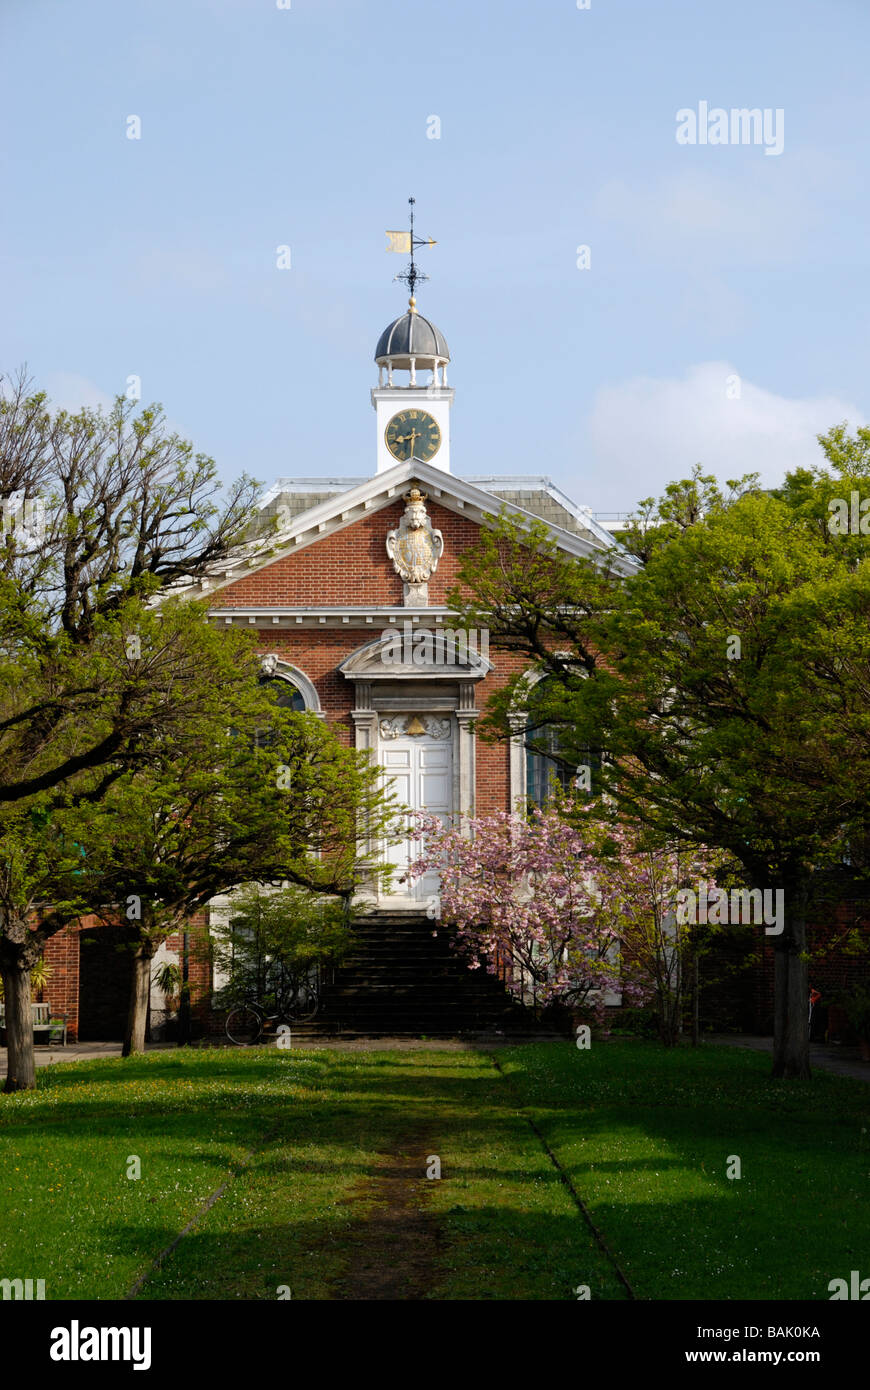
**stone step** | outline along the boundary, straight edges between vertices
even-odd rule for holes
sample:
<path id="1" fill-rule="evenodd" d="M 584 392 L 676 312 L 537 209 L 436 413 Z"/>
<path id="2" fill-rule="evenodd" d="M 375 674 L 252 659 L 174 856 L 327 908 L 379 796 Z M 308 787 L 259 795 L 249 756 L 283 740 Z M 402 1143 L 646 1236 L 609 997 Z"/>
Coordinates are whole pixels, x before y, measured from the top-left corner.
<path id="1" fill-rule="evenodd" d="M 318 1014 L 325 1018 L 354 1017 L 370 1019 L 377 1017 L 390 1018 L 406 1017 L 412 1021 L 423 1017 L 444 1019 L 447 1023 L 451 1018 L 459 1019 L 469 1017 L 506 1018 L 517 1013 L 512 1007 L 477 1007 L 467 1004 L 448 1007 L 405 1001 L 395 1001 L 390 1007 L 360 999 L 352 1001 L 325 1002 Z"/>
<path id="2" fill-rule="evenodd" d="M 346 964 L 350 961 L 367 958 L 381 960 L 402 959 L 409 959 L 425 961 L 439 961 L 457 963 L 469 969 L 469 958 L 449 947 L 435 945 L 429 946 L 414 941 L 406 943 L 395 943 L 355 944 L 339 963 Z"/>
<path id="3" fill-rule="evenodd" d="M 335 999 L 360 994 L 364 994 L 387 998 L 403 998 L 410 994 L 417 998 L 424 998 L 428 995 L 435 999 L 449 999 L 460 990 L 463 998 L 486 999 L 501 999 L 505 991 L 493 981 L 492 991 L 464 980 L 384 980 L 383 976 L 355 976 L 351 979 L 339 980 L 322 988 L 321 993 Z"/>
<path id="4" fill-rule="evenodd" d="M 366 994 L 322 999 L 320 1012 L 325 1017 L 355 1015 L 392 1017 L 398 1015 L 444 1017 L 473 1015 L 502 1016 L 514 1015 L 523 1016 L 510 1001 L 504 1002 L 497 1000 L 438 1000 L 403 997 L 379 998 Z"/>
<path id="5" fill-rule="evenodd" d="M 464 971 L 461 975 L 454 966 L 441 962 L 410 962 L 406 960 L 397 960 L 386 962 L 376 962 L 366 959 L 349 965 L 336 968 L 331 978 L 335 983 L 364 977 L 369 978 L 377 978 L 387 983 L 391 981 L 433 978 L 441 980 L 470 978 L 470 982 L 474 982 L 475 978 L 488 980 L 496 978 L 477 971 Z"/>
<path id="6" fill-rule="evenodd" d="M 370 1013 L 358 1012 L 343 1014 L 330 1014 L 323 1017 L 322 1023 L 342 1028 L 354 1027 L 363 1031 L 388 1033 L 401 1031 L 430 1033 L 436 1031 L 447 1033 L 475 1029 L 497 1028 L 513 1032 L 523 1032 L 536 1027 L 534 1020 L 518 1019 L 510 1015 L 474 1013 L 429 1014 L 421 1012 L 386 1014 L 379 1011 Z"/>
<path id="7" fill-rule="evenodd" d="M 508 995 L 501 981 L 480 968 L 471 970 L 466 959 L 453 948 L 454 933 L 421 913 L 380 912 L 353 920 L 354 939 L 349 953 L 322 985 L 319 1014 L 308 1026 L 324 1035 L 331 1032 L 349 1036 L 454 1036 L 458 1034 L 516 1033 L 525 1035 L 536 1026 L 534 1016 Z"/>

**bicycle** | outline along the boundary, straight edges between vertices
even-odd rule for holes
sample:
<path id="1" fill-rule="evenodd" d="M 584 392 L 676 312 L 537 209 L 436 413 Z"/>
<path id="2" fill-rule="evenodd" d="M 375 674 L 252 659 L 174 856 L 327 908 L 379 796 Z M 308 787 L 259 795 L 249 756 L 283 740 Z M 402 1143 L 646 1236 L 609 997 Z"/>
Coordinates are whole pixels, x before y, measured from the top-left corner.
<path id="1" fill-rule="evenodd" d="M 319 1007 L 319 981 L 316 972 L 288 980 L 284 989 L 276 1000 L 278 1007 L 274 1013 L 267 1013 L 262 1004 L 248 1001 L 236 1005 L 227 1016 L 225 1028 L 228 1039 L 237 1046 L 255 1046 L 265 1032 L 273 1031 L 269 1025 L 274 1025 L 276 1040 L 280 1045 L 280 1038 L 288 1035 L 292 1024 L 309 1021 L 315 1017 Z"/>

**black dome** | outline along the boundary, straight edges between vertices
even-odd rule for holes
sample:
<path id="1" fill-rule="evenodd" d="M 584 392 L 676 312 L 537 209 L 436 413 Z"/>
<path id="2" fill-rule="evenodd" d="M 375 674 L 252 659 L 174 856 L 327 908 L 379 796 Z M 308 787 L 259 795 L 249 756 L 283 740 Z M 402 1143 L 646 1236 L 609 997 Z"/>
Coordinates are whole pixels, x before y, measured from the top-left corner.
<path id="1" fill-rule="evenodd" d="M 449 351 L 445 338 L 438 328 L 415 310 L 409 310 L 386 328 L 379 338 L 375 354 L 375 362 L 387 359 L 430 358 L 449 360 Z"/>

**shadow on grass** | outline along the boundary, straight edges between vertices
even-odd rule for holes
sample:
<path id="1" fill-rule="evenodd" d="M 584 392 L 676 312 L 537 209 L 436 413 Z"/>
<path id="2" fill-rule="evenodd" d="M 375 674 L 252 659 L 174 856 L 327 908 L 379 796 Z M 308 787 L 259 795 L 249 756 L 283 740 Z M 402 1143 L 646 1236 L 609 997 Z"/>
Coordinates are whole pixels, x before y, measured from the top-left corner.
<path id="1" fill-rule="evenodd" d="M 143 1291 L 145 1297 L 275 1298 L 278 1284 L 290 1285 L 294 1298 L 352 1298 L 355 1260 L 366 1262 L 390 1233 L 376 1217 L 347 1205 L 346 1188 L 397 1174 L 370 1156 L 406 1142 L 410 1128 L 437 1135 L 444 1180 L 431 1202 L 440 1232 L 431 1283 L 419 1297 L 566 1298 L 574 1285 L 593 1282 L 572 1270 L 592 1239 L 578 1214 L 535 1209 L 535 1195 L 555 1194 L 561 1182 L 526 1127 L 523 1108 L 527 1106 L 642 1298 L 826 1298 L 828 1280 L 849 1270 L 870 1243 L 870 1218 L 861 1197 L 870 1146 L 870 1094 L 864 1084 L 825 1074 L 806 1084 L 772 1082 L 766 1056 L 722 1047 L 667 1052 L 653 1044 L 597 1044 L 589 1055 L 567 1043 L 520 1045 L 500 1055 L 506 1078 L 479 1054 L 467 1053 L 245 1053 L 153 1054 L 143 1059 L 76 1064 L 44 1090 L 0 1111 L 0 1132 L 46 1144 L 37 1154 L 73 1147 L 79 1138 L 137 1136 L 154 1145 L 161 1162 L 231 1172 L 237 1165 L 218 1145 L 252 1145 L 267 1127 L 280 1130 L 204 1221 L 227 1230 L 195 1229 Z M 94 1254 L 154 1252 L 176 1237 L 158 1225 L 93 1224 Z M 742 1156 L 744 1176 L 736 1183 L 724 1176 L 727 1155 Z M 298 1204 L 316 1198 L 321 1214 L 313 1221 Z M 187 1154 L 181 1141 L 190 1137 L 207 1151 Z M 257 1205 L 282 1212 L 282 1219 L 267 1219 Z M 309 1152 L 281 1153 L 282 1145 Z"/>
<path id="2" fill-rule="evenodd" d="M 151 1275 L 137 1295 L 137 1301 L 177 1299 L 276 1300 L 280 1286 L 289 1286 L 293 1300 L 364 1301 L 368 1299 L 437 1300 L 461 1298 L 481 1301 L 513 1299 L 565 1300 L 576 1298 L 576 1285 L 589 1283 L 593 1297 L 626 1297 L 602 1267 L 601 1257 L 582 1224 L 570 1215 L 531 1215 L 518 1209 L 484 1204 L 469 1215 L 460 1208 L 454 1213 L 427 1215 L 429 1234 L 421 1233 L 409 1252 L 407 1226 L 391 1226 L 380 1207 L 362 1217 L 346 1217 L 339 1208 L 324 1229 L 324 1221 L 255 1222 L 232 1232 L 195 1231 L 188 1235 L 166 1263 Z M 127 1251 L 146 1236 L 153 1246 L 153 1234 L 128 1225 L 113 1232 L 117 1248 Z"/>

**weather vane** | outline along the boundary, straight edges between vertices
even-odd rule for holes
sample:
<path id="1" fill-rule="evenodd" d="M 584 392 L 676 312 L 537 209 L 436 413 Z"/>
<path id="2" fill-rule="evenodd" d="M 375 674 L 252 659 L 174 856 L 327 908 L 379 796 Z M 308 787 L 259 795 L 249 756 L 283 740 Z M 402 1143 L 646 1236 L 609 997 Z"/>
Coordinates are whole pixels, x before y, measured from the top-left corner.
<path id="1" fill-rule="evenodd" d="M 406 269 L 394 277 L 394 282 L 400 281 L 407 284 L 413 302 L 416 283 L 428 281 L 429 276 L 419 270 L 415 262 L 414 252 L 416 247 L 427 245 L 432 247 L 437 243 L 431 238 L 417 238 L 414 234 L 414 211 L 415 199 L 411 196 L 408 200 L 410 207 L 410 232 L 387 230 L 386 235 L 388 239 L 387 251 L 402 254 L 410 254 L 410 262 Z"/>

